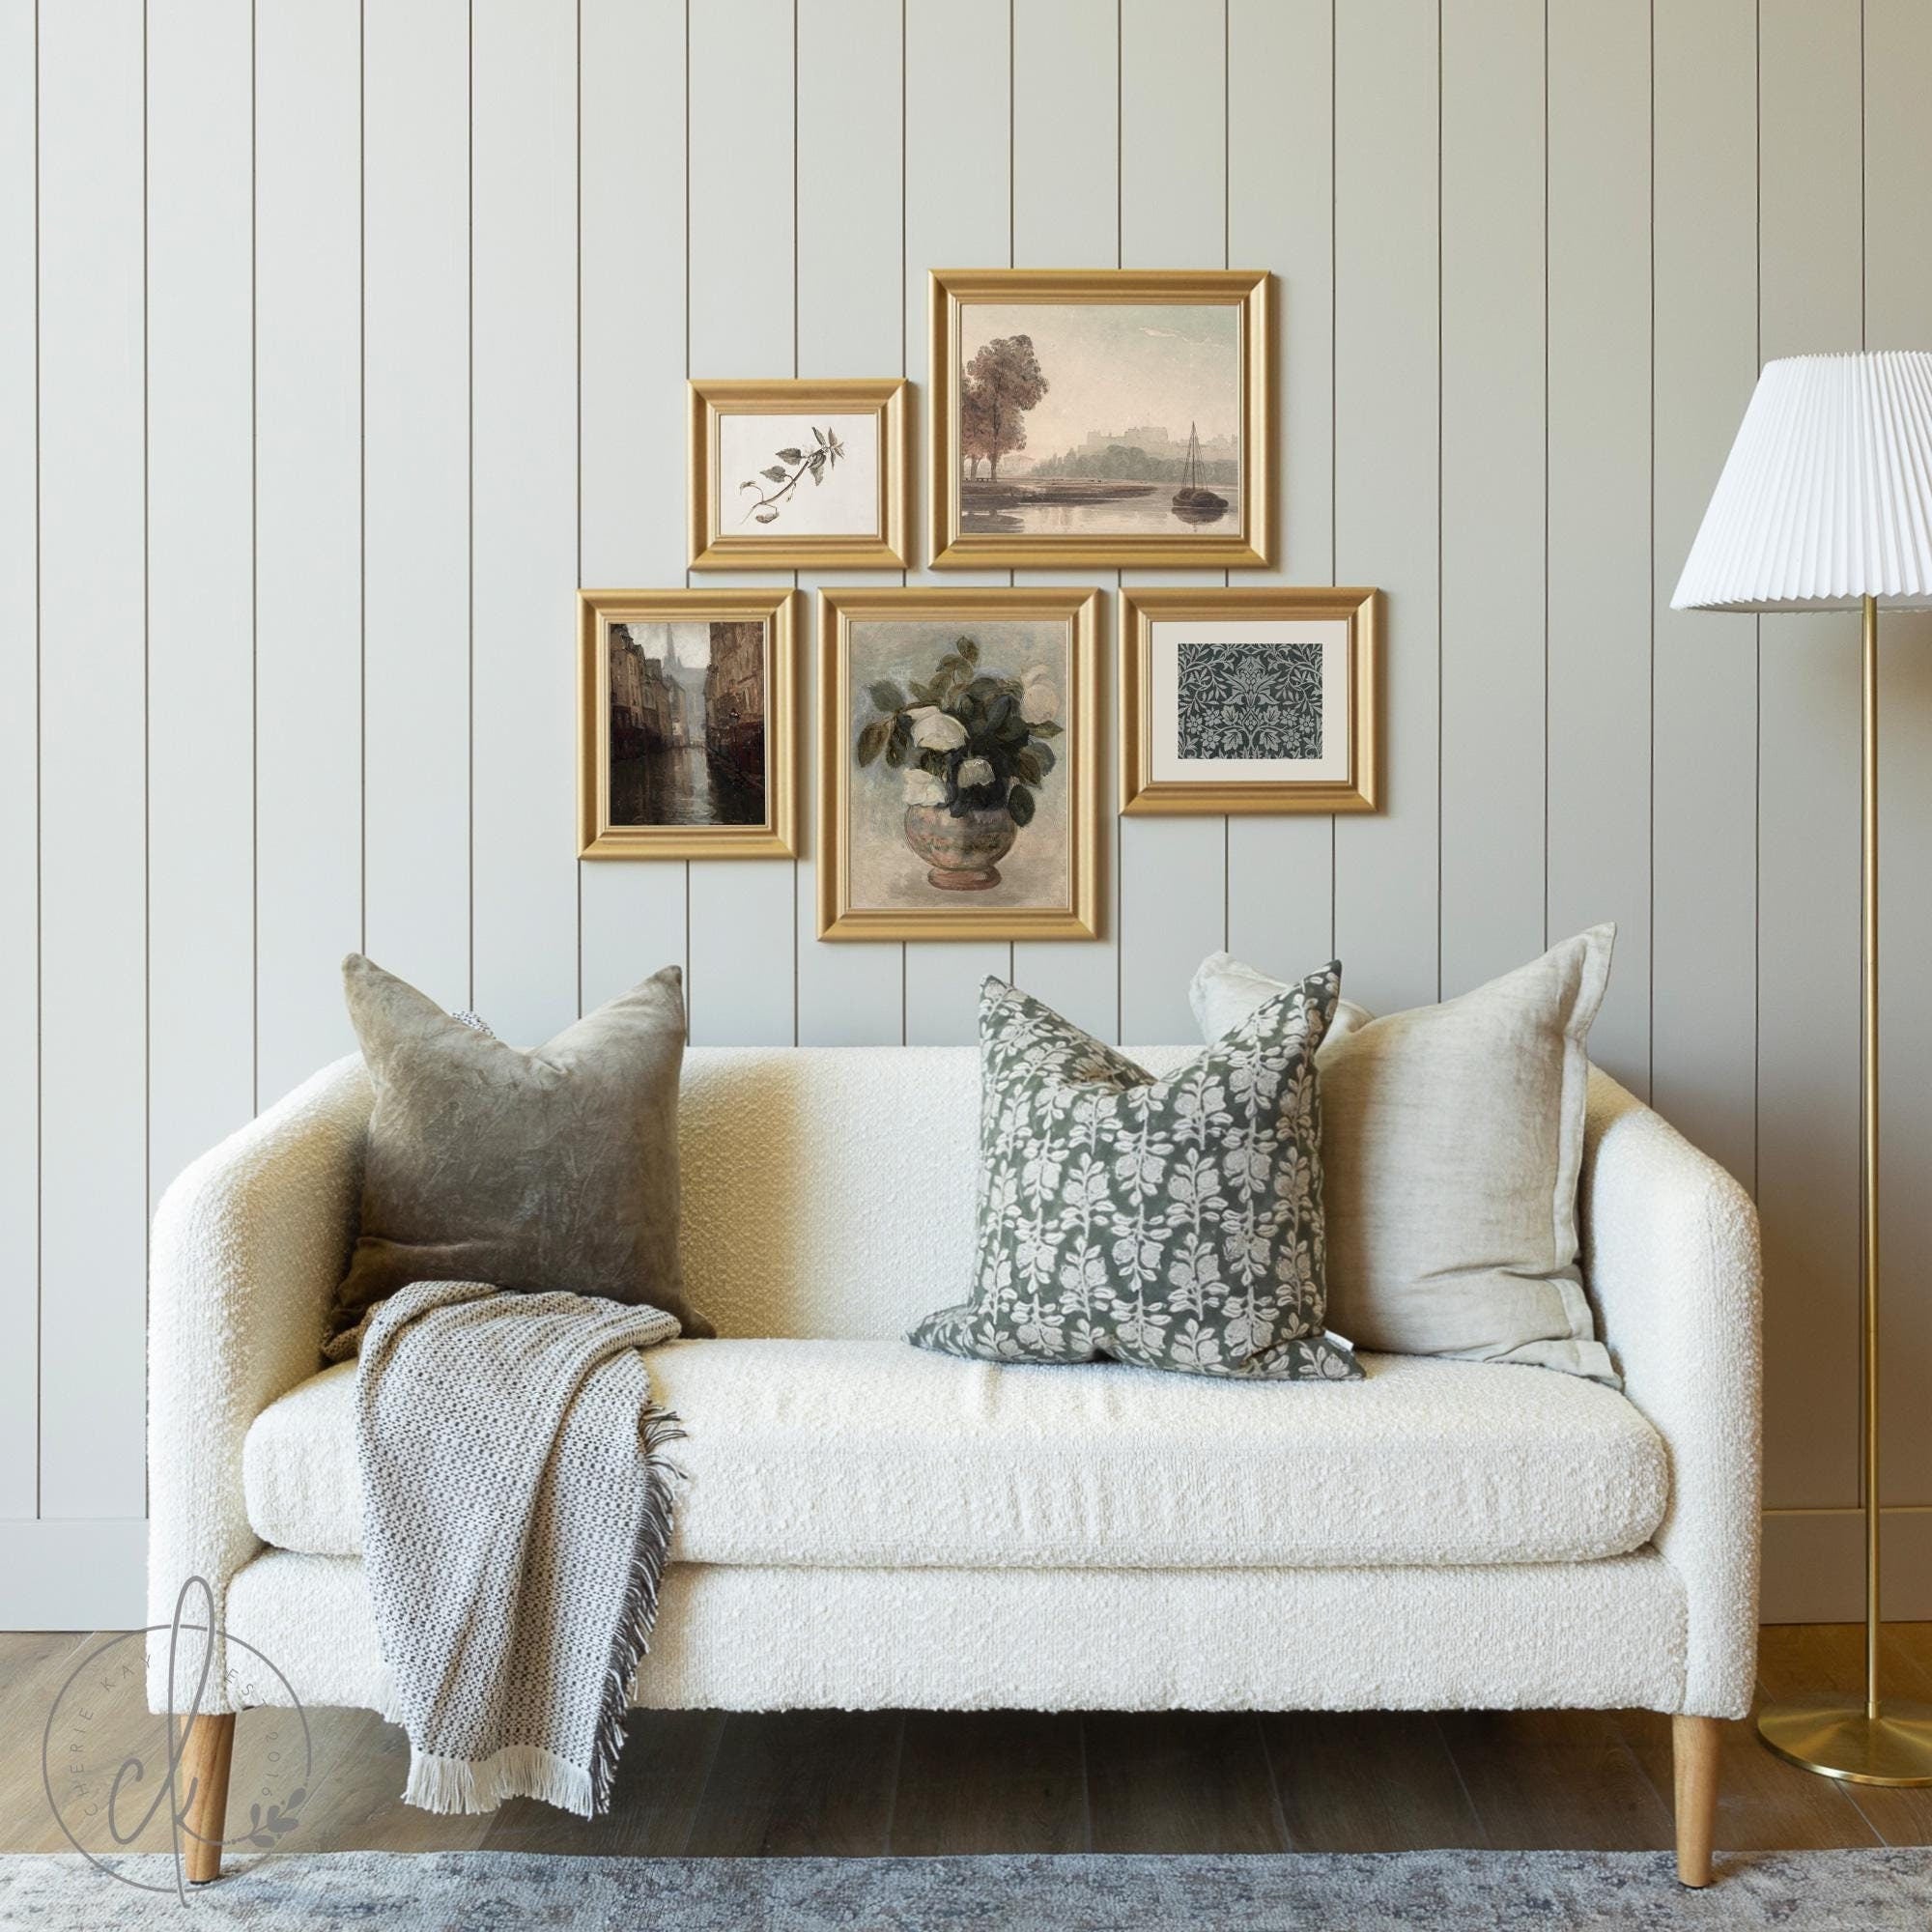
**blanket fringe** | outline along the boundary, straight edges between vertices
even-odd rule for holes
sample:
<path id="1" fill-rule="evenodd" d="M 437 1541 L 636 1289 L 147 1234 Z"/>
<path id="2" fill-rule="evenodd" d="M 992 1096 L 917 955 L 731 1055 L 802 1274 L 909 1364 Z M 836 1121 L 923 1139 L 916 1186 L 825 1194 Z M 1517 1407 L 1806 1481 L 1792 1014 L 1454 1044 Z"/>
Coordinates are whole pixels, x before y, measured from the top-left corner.
<path id="1" fill-rule="evenodd" d="M 637 1541 L 607 1670 L 595 1736 L 589 1781 L 593 1803 L 584 1815 L 605 1813 L 611 1804 L 633 1681 L 643 1657 L 647 1654 L 658 1609 L 659 1585 L 668 1560 L 678 1479 L 683 1473 L 661 1454 L 666 1445 L 686 1437 L 678 1417 L 656 1404 L 645 1408 L 640 1424 L 645 1474 L 644 1493 Z"/>
<path id="2" fill-rule="evenodd" d="M 367 1707 L 375 1712 L 383 1722 L 407 1729 L 408 1719 L 402 1708 L 394 1671 L 385 1660 L 378 1668 L 370 1683 L 365 1700 Z"/>
<path id="3" fill-rule="evenodd" d="M 540 1747 L 510 1746 L 479 1762 L 412 1751 L 409 1777 L 403 1795 L 405 1803 L 438 1813 L 488 1813 L 511 1798 L 530 1797 L 584 1817 L 594 1816 L 592 1781 L 585 1770 Z"/>

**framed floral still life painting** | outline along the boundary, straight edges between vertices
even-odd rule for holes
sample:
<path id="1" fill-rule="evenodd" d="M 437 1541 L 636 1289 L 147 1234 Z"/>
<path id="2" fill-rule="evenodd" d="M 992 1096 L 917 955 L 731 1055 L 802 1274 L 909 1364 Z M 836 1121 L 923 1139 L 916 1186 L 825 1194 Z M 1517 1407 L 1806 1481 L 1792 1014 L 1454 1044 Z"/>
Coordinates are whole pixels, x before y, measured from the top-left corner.
<path id="1" fill-rule="evenodd" d="M 785 857 L 796 853 L 796 756 L 800 596 L 790 589 L 580 590 L 580 856 L 586 858 Z"/>
<path id="2" fill-rule="evenodd" d="M 1087 588 L 823 589 L 820 599 L 819 937 L 838 940 L 1090 938 L 1097 936 L 1099 850 L 1098 591 Z"/>
<path id="3" fill-rule="evenodd" d="M 937 270 L 930 274 L 932 562 L 938 566 L 1178 565 L 1217 569 L 1268 563 L 1272 549 L 1271 343 L 1270 276 L 1263 270 Z"/>
<path id="4" fill-rule="evenodd" d="M 1378 799 L 1377 590 L 1364 587 L 1138 588 L 1122 592 L 1121 617 L 1121 810 L 1127 813 L 1357 812 L 1375 810 Z"/>
<path id="5" fill-rule="evenodd" d="M 691 562 L 694 569 L 872 567 L 901 569 L 907 565 L 909 384 L 897 378 L 872 381 L 693 381 L 689 386 L 689 505 Z"/>

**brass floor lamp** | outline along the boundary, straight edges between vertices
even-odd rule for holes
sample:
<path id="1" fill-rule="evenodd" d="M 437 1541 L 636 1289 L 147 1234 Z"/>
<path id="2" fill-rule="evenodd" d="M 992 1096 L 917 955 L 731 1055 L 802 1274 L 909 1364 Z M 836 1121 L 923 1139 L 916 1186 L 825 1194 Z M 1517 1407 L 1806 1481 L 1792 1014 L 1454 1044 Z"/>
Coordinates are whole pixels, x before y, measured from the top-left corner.
<path id="1" fill-rule="evenodd" d="M 1932 352 L 1807 355 L 1766 363 L 1673 597 L 1672 608 L 1754 612 L 1862 610 L 1861 860 L 1861 1291 L 1863 1348 L 1862 1485 L 1865 1519 L 1866 1665 L 1864 1698 L 1810 1697 L 1769 1704 L 1758 1717 L 1762 1740 L 1776 1753 L 1823 1776 L 1879 1785 L 1932 1785 L 1932 1706 L 1880 1697 L 1879 1273 L 1878 835 L 1878 606 L 1932 610 Z"/>

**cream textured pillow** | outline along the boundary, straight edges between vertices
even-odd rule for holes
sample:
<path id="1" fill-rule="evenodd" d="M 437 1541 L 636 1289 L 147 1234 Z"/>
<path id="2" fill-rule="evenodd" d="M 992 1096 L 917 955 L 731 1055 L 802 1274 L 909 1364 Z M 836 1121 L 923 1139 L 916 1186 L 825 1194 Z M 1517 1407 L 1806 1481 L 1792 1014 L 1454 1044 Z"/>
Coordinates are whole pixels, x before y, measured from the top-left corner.
<path id="1" fill-rule="evenodd" d="M 1319 1055 L 1329 1325 L 1366 1350 L 1536 1364 L 1615 1383 L 1617 1375 L 1595 1332 L 1577 1264 L 1577 1192 L 1582 1155 L 1588 1070 L 1586 1038 L 1606 983 L 1615 927 L 1605 923 L 1557 946 L 1536 961 L 1454 1000 L 1332 1031 Z M 1223 953 L 1205 960 L 1190 990 L 1195 1011 L 1210 1042 L 1285 987 Z"/>
<path id="2" fill-rule="evenodd" d="M 1252 1016 L 1261 1007 L 1286 989 L 1286 984 L 1236 959 L 1227 952 L 1216 952 L 1203 962 L 1190 986 L 1190 1009 L 1207 1043 L 1213 1044 Z M 1375 1015 L 1346 999 L 1338 999 L 1319 1058 L 1324 1058 L 1337 1040 L 1369 1023 Z"/>

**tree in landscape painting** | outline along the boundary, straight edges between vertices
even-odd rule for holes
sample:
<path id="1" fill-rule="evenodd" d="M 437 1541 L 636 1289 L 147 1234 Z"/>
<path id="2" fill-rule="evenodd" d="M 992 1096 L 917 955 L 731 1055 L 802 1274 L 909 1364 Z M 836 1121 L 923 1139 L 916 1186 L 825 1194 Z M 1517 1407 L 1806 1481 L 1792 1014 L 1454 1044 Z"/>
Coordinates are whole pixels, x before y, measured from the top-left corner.
<path id="1" fill-rule="evenodd" d="M 992 422 L 985 392 L 969 375 L 962 388 L 960 419 L 960 441 L 969 478 L 977 478 L 980 464 L 993 457 L 992 437 Z"/>
<path id="2" fill-rule="evenodd" d="M 965 424 L 976 417 L 981 422 L 980 454 L 988 461 L 990 480 L 997 481 L 1000 457 L 1026 447 L 1025 414 L 1046 395 L 1049 384 L 1039 366 L 1030 335 L 1013 335 L 984 342 L 967 366 L 962 390 L 962 446 L 971 454 L 973 445 L 965 440 Z"/>

